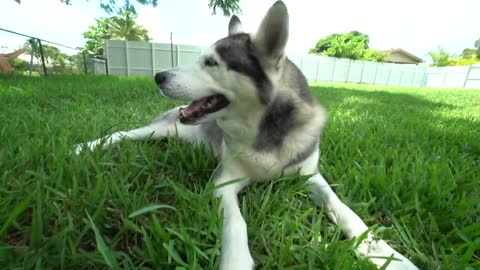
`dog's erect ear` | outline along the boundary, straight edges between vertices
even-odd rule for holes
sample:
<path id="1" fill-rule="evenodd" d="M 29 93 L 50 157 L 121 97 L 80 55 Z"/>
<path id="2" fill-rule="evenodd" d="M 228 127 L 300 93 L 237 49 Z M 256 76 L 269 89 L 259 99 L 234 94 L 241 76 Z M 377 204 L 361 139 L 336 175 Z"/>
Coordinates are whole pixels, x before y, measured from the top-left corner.
<path id="1" fill-rule="evenodd" d="M 289 17 L 287 8 L 282 1 L 276 1 L 268 11 L 261 23 L 259 28 L 253 37 L 253 41 L 256 47 L 263 51 L 267 56 L 276 60 L 284 54 L 284 50 L 288 39 Z"/>
<path id="2" fill-rule="evenodd" d="M 230 20 L 228 28 L 228 35 L 230 36 L 235 34 L 242 33 L 242 27 L 240 19 L 235 15 L 233 15 Z"/>

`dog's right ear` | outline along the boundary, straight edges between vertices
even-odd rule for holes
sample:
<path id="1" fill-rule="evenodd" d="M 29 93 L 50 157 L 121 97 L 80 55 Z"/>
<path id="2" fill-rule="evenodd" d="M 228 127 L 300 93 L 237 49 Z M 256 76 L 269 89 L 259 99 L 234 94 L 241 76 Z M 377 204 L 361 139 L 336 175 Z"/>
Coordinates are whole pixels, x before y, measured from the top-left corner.
<path id="1" fill-rule="evenodd" d="M 288 37 L 289 27 L 289 17 L 287 9 L 285 5 L 282 1 L 276 1 L 268 11 L 263 19 L 259 28 L 253 37 L 253 41 L 257 48 L 261 50 L 271 59 L 276 61 L 283 56 Z"/>
<path id="2" fill-rule="evenodd" d="M 242 27 L 240 19 L 235 15 L 233 15 L 230 20 L 228 28 L 228 34 L 229 36 L 237 34 L 242 33 Z"/>

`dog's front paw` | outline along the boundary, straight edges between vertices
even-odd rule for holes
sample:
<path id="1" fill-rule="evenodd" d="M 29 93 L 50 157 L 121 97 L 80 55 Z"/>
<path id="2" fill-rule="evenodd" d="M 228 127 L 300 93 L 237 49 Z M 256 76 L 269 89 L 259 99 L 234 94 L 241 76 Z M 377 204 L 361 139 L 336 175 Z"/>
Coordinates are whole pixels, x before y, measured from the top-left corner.
<path id="1" fill-rule="evenodd" d="M 418 268 L 408 259 L 399 253 L 394 249 L 388 245 L 385 241 L 379 240 L 365 239 L 358 247 L 358 251 L 360 255 L 365 257 L 369 257 L 371 262 L 380 267 L 384 266 L 388 261 L 388 266 L 384 269 L 391 270 L 418 270 Z"/>
<path id="2" fill-rule="evenodd" d="M 222 260 L 221 264 L 220 265 L 220 270 L 251 270 L 255 269 L 255 265 L 253 260 L 250 255 L 249 253 L 247 258 L 241 258 L 239 257 L 231 258 L 228 260 Z"/>
<path id="3" fill-rule="evenodd" d="M 95 140 L 90 142 L 79 144 L 75 147 L 74 153 L 78 155 L 79 154 L 83 151 L 88 149 L 91 151 L 92 151 L 100 144 L 100 140 Z"/>

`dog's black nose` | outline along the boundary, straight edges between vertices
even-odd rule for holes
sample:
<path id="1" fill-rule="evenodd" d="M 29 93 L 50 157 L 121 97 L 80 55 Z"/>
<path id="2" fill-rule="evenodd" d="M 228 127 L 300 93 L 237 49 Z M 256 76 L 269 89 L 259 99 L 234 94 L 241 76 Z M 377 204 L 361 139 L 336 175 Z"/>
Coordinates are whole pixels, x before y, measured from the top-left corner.
<path id="1" fill-rule="evenodd" d="M 165 83 L 167 81 L 168 77 L 168 72 L 164 71 L 165 72 L 160 72 L 155 75 L 155 82 L 158 84 L 156 85 L 161 85 Z"/>

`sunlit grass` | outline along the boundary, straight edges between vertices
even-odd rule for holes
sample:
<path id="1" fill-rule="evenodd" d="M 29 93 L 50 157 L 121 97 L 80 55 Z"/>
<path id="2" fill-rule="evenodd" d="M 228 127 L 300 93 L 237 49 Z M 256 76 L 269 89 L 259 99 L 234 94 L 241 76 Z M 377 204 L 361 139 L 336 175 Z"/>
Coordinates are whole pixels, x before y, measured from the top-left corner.
<path id="1" fill-rule="evenodd" d="M 208 180 L 216 166 L 214 158 L 202 149 L 171 139 L 154 142 L 124 142 L 106 149 L 74 155 L 70 154 L 74 145 L 117 131 L 142 126 L 165 110 L 179 104 L 161 97 L 151 78 L 76 76 L 53 76 L 45 78 L 0 77 L 0 269 L 104 269 L 109 267 L 127 269 L 218 269 L 222 225 L 217 214 L 218 202 L 212 199 L 213 186 Z M 378 225 L 375 232 L 391 245 L 409 257 L 422 269 L 479 269 L 480 232 L 480 91 L 381 87 L 346 85 L 315 85 L 311 89 L 329 112 L 329 122 L 322 136 L 320 169 L 342 199 L 370 225 Z M 330 222 L 322 210 L 315 208 L 302 184 L 306 179 L 298 176 L 277 179 L 247 188 L 241 197 L 241 207 L 248 225 L 251 252 L 260 269 L 370 269 L 372 265 L 356 258 L 353 250 L 354 242 L 345 240 L 339 229 Z"/>

